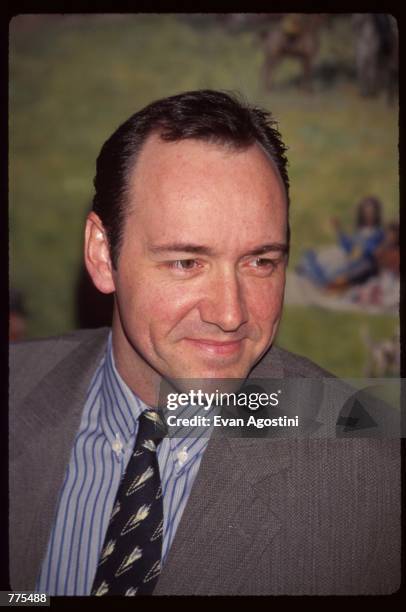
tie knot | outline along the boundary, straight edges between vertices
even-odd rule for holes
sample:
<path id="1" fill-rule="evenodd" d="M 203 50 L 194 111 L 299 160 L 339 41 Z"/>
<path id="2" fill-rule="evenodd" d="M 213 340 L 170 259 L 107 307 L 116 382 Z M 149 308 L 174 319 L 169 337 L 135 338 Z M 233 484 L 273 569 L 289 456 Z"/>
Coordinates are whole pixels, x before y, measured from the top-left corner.
<path id="1" fill-rule="evenodd" d="M 142 413 L 139 418 L 139 425 L 137 437 L 137 442 L 138 444 L 148 439 L 153 440 L 158 444 L 168 433 L 166 426 L 157 411 L 147 410 Z"/>

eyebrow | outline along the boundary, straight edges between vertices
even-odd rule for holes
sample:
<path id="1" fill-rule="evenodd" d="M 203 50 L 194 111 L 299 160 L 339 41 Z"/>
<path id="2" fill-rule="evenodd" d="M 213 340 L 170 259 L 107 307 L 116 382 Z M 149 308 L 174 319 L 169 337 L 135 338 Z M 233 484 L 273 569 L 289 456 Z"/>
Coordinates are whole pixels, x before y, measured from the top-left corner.
<path id="1" fill-rule="evenodd" d="M 155 245 L 150 245 L 149 250 L 155 254 L 174 252 L 184 252 L 209 256 L 214 255 L 214 251 L 209 247 L 191 243 L 169 243 L 171 244 Z M 244 256 L 257 256 L 271 252 L 278 252 L 282 254 L 287 254 L 289 249 L 287 243 L 270 243 L 268 244 L 261 245 L 247 252 Z"/>
<path id="2" fill-rule="evenodd" d="M 252 256 L 256 256 L 268 253 L 269 252 L 278 252 L 283 255 L 287 254 L 289 249 L 287 243 L 269 243 L 271 244 L 266 244 L 253 249 L 254 250 L 249 251 L 246 255 Z"/>

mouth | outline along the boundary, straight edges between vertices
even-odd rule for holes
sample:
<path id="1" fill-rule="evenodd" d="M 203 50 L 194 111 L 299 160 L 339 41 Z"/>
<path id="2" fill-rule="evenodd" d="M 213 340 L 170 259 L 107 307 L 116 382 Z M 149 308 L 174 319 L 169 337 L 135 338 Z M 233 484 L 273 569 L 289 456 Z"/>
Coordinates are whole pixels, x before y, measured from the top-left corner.
<path id="1" fill-rule="evenodd" d="M 229 356 L 238 354 L 242 350 L 242 345 L 243 339 L 239 340 L 223 342 L 203 339 L 185 338 L 185 341 L 193 346 L 207 355 L 212 356 Z"/>

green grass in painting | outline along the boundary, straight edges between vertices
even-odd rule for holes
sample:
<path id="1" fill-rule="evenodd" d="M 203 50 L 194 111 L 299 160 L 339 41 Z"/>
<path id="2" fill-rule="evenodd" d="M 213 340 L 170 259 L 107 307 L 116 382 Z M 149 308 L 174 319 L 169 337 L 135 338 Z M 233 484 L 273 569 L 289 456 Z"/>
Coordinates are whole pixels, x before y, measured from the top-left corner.
<path id="1" fill-rule="evenodd" d="M 276 71 L 274 92 L 264 92 L 260 79 L 262 52 L 257 36 L 249 28 L 229 34 L 209 19 L 193 23 L 172 15 L 129 15 L 110 18 L 91 16 L 17 18 L 12 22 L 10 44 L 10 244 L 11 280 L 25 293 L 30 314 L 29 335 L 33 337 L 63 332 L 74 327 L 74 289 L 82 256 L 82 225 L 91 198 L 96 156 L 104 140 L 125 118 L 152 100 L 185 90 L 205 87 L 239 91 L 250 100 L 273 111 L 289 150 L 291 186 L 292 266 L 297 262 L 301 249 L 329 243 L 334 239 L 327 220 L 333 215 L 339 216 L 348 228 L 352 227 L 355 203 L 369 192 L 382 199 L 387 220 L 398 215 L 397 108 L 388 106 L 383 97 L 367 101 L 359 97 L 355 84 L 341 80 L 331 89 L 318 82 L 312 95 L 299 92 L 289 81 L 299 73 L 296 62 L 287 59 Z M 278 342 L 287 348 L 306 355 L 342 377 L 361 375 L 366 353 L 358 333 L 363 320 L 375 338 L 391 335 L 397 324 L 397 318 L 330 312 L 308 308 L 286 307 Z M 320 61 L 337 58 L 348 65 L 352 63 L 350 25 L 343 18 L 334 28 L 323 33 Z"/>

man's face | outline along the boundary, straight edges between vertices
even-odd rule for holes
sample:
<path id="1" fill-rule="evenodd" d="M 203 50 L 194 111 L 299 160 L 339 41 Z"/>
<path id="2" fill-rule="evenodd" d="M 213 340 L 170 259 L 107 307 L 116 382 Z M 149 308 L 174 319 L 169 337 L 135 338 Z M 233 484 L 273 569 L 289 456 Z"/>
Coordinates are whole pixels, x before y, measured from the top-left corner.
<path id="1" fill-rule="evenodd" d="M 125 222 L 124 235 L 116 271 L 113 275 L 116 297 L 116 307 L 113 325 L 113 342 L 119 365 L 133 385 L 142 380 L 143 386 L 159 374 L 167 378 L 244 378 L 272 343 L 280 319 L 285 279 L 287 219 L 287 208 L 284 188 L 276 168 L 259 146 L 255 145 L 244 151 L 235 151 L 222 146 L 193 140 L 165 143 L 153 135 L 145 143 L 130 180 L 130 202 Z"/>

